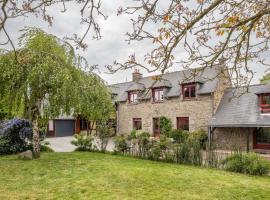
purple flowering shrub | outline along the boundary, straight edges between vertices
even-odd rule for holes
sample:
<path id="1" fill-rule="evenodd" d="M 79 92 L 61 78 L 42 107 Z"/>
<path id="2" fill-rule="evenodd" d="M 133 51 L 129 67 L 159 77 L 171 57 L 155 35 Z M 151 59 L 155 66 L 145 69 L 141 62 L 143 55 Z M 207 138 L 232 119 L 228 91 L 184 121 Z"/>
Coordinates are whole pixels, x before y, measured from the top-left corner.
<path id="1" fill-rule="evenodd" d="M 28 147 L 28 141 L 31 141 L 33 133 L 32 128 L 31 122 L 27 120 L 23 119 L 18 119 L 17 118 L 10 120 L 6 121 L 1 124 L 0 125 L 0 155 L 6 154 L 10 154 L 23 151 L 27 149 Z"/>

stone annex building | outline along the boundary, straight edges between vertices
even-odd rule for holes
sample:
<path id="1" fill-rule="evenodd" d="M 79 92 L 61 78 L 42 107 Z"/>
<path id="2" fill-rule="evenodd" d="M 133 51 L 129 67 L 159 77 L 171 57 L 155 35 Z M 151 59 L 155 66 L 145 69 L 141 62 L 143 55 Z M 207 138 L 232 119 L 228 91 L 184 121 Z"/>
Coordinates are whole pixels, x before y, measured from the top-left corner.
<path id="1" fill-rule="evenodd" d="M 226 72 L 220 64 L 212 68 L 188 70 L 167 73 L 161 76 L 142 77 L 137 69 L 132 75 L 133 81 L 110 85 L 112 96 L 117 108 L 117 134 L 129 134 L 132 129 L 147 131 L 154 136 L 159 136 L 160 132 L 159 121 L 159 117 L 164 116 L 170 118 L 174 129 L 183 129 L 191 131 L 199 129 L 207 130 L 212 142 L 220 149 L 240 149 L 247 150 L 251 149 L 270 150 L 270 84 L 253 85 L 249 87 L 249 91 L 245 92 L 246 88 L 232 88 Z"/>

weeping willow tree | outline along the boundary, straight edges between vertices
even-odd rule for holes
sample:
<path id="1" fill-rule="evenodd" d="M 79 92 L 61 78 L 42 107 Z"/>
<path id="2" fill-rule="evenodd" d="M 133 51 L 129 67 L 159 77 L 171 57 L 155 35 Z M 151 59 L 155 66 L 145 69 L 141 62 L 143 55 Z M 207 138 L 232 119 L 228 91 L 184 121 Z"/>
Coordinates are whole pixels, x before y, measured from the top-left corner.
<path id="1" fill-rule="evenodd" d="M 111 100 L 111 95 L 107 88 L 106 84 L 104 82 L 100 77 L 96 75 L 91 73 L 87 73 L 80 71 L 80 82 L 77 82 L 78 86 L 80 87 L 76 90 L 77 94 L 75 96 L 79 99 L 74 106 L 75 115 L 80 116 L 88 121 L 91 121 L 90 128 L 88 122 L 87 134 L 91 134 L 92 129 L 93 131 L 94 126 L 98 120 L 106 121 L 111 118 L 114 118 L 114 107 Z"/>
<path id="2" fill-rule="evenodd" d="M 62 114 L 69 114 L 82 112 L 82 114 L 88 116 L 89 109 L 85 109 L 87 104 L 95 103 L 101 99 L 99 93 L 107 94 L 105 84 L 92 73 L 83 72 L 79 67 L 81 64 L 75 56 L 72 48 L 68 44 L 63 42 L 54 36 L 35 28 L 28 28 L 23 30 L 19 42 L 20 49 L 16 50 L 16 55 L 17 59 L 14 59 L 14 51 L 9 52 L 5 51 L 1 51 L 0 60 L 0 71 L 3 72 L 0 76 L 0 87 L 1 91 L 0 98 L 0 105 L 2 105 L 6 112 L 13 116 L 22 117 L 31 120 L 33 127 L 33 151 L 35 158 L 40 158 L 40 146 L 39 131 L 41 119 L 47 119 L 56 117 Z M 110 97 L 107 95 L 103 96 L 105 99 Z M 93 109 L 99 110 L 95 106 Z"/>

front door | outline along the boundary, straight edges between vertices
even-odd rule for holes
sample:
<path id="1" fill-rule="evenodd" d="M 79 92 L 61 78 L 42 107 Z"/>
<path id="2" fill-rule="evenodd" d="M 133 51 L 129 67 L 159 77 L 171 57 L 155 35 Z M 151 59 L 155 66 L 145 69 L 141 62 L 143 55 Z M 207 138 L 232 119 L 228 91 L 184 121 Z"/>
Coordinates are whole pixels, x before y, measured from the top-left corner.
<path id="1" fill-rule="evenodd" d="M 257 128 L 254 135 L 254 149 L 269 149 L 270 151 L 270 128 L 266 127 L 265 128 L 261 127 L 262 128 Z"/>
<path id="2" fill-rule="evenodd" d="M 160 135 L 160 118 L 153 118 L 153 129 L 154 137 L 159 137 Z"/>

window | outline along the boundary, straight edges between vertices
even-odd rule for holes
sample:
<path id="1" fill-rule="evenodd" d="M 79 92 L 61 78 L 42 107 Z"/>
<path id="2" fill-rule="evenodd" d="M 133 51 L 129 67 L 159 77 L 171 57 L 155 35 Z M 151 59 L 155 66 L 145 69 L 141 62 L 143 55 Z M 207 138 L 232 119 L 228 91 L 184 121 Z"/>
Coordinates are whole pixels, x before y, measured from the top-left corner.
<path id="1" fill-rule="evenodd" d="M 260 109 L 262 113 L 270 113 L 270 93 L 265 93 L 267 94 L 260 94 L 259 99 L 260 97 Z"/>
<path id="2" fill-rule="evenodd" d="M 177 129 L 180 129 L 189 131 L 189 117 L 177 117 Z"/>
<path id="3" fill-rule="evenodd" d="M 195 98 L 196 96 L 196 85 L 194 84 L 184 84 L 186 85 L 182 85 L 182 89 L 183 97 L 184 99 L 188 99 Z"/>
<path id="4" fill-rule="evenodd" d="M 270 128 L 259 128 L 257 131 L 256 137 L 256 141 L 257 143 L 268 144 L 270 145 Z"/>
<path id="5" fill-rule="evenodd" d="M 133 129 L 137 130 L 141 130 L 142 128 L 142 122 L 141 118 L 133 118 Z"/>
<path id="6" fill-rule="evenodd" d="M 137 92 L 130 92 L 128 93 L 129 103 L 134 103 L 138 102 L 138 96 Z"/>
<path id="7" fill-rule="evenodd" d="M 153 90 L 153 101 L 157 102 L 158 101 L 163 101 L 164 99 L 164 93 L 163 88 L 156 88 L 154 89 Z"/>
<path id="8" fill-rule="evenodd" d="M 87 130 L 87 120 L 83 119 L 80 119 L 80 130 Z M 88 123 L 88 124 L 90 128 L 90 123 Z"/>

